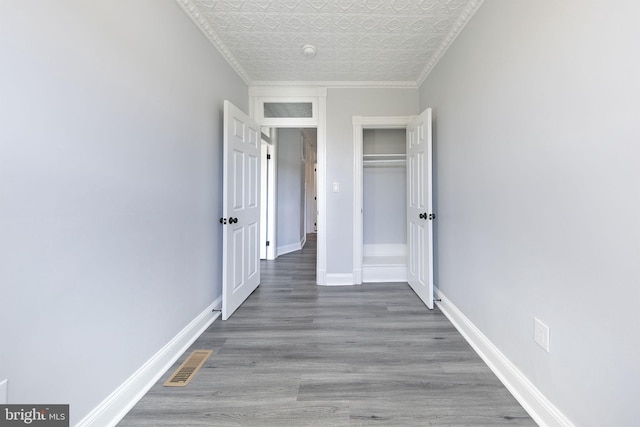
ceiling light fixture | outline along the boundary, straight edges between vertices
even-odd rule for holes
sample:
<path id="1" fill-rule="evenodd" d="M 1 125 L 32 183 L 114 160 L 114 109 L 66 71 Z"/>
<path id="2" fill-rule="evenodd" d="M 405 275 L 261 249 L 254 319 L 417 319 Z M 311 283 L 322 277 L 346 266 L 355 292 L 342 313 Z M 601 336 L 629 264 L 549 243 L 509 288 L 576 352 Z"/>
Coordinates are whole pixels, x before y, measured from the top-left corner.
<path id="1" fill-rule="evenodd" d="M 302 51 L 303 55 L 307 58 L 311 58 L 315 56 L 316 54 L 316 47 L 310 44 L 306 44 L 302 47 Z"/>

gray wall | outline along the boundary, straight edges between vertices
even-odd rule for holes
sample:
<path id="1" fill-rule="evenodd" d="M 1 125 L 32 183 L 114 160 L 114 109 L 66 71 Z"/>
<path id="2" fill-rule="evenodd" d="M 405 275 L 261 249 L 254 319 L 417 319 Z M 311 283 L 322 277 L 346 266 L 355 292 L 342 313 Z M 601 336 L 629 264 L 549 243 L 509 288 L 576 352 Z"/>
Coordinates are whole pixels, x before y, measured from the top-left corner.
<path id="1" fill-rule="evenodd" d="M 326 183 L 327 237 L 327 274 L 351 274 L 353 270 L 353 246 L 354 170 L 353 127 L 352 116 L 400 116 L 418 114 L 418 90 L 411 89 L 329 88 L 327 95 L 327 127 L 326 144 L 327 162 Z M 340 182 L 340 192 L 333 192 L 332 187 L 334 182 Z"/>
<path id="2" fill-rule="evenodd" d="M 637 403 L 640 353 L 640 242 L 640 31 L 637 23 L 640 3 L 633 1 L 533 1 L 487 0 L 420 89 L 421 108 L 435 108 L 436 220 L 436 286 L 577 426 L 636 425 L 640 414 Z M 533 342 L 534 315 L 550 326 L 550 353 L 546 353 Z"/>
<path id="3" fill-rule="evenodd" d="M 304 236 L 304 211 L 305 171 L 302 159 L 302 129 L 278 129 L 278 136 L 277 165 L 278 169 L 277 184 L 277 242 L 278 248 L 300 243 Z"/>
<path id="4" fill-rule="evenodd" d="M 221 235 L 217 219 L 221 214 L 221 172 L 222 100 L 227 98 L 247 112 L 248 89 L 173 0 L 0 2 L 0 238 L 0 379 L 9 378 L 9 403 L 70 403 L 72 425 L 93 409 L 221 294 Z"/>

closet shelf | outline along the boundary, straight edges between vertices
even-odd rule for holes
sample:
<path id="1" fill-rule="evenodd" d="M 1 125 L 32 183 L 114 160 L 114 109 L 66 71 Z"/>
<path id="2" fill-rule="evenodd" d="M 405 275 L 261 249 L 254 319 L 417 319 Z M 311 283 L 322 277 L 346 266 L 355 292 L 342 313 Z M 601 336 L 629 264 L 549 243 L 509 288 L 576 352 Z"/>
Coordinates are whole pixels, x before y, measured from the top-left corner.
<path id="1" fill-rule="evenodd" d="M 363 166 L 404 166 L 406 163 L 406 156 L 403 152 L 403 154 L 363 154 Z"/>

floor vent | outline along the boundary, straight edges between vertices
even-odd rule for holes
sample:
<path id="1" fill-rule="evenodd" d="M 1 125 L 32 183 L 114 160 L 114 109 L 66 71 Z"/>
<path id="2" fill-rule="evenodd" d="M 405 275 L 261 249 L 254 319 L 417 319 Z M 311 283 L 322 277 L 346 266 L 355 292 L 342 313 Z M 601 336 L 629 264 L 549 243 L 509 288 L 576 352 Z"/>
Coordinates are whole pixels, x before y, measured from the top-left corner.
<path id="1" fill-rule="evenodd" d="M 211 354 L 213 350 L 195 350 L 191 354 L 164 384 L 164 386 L 183 387 L 189 384 L 189 383 Z"/>

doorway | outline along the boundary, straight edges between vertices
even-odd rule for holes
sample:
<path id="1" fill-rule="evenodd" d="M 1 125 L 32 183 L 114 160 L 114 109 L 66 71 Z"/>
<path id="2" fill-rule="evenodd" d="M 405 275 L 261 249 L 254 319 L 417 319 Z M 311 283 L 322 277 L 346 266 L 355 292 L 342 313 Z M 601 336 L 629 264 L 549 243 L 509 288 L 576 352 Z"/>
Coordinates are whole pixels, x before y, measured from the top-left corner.
<path id="1" fill-rule="evenodd" d="M 406 149 L 405 154 L 384 151 L 382 158 L 376 153 L 367 154 L 369 161 L 392 163 L 399 161 L 403 158 L 406 163 L 406 193 L 405 212 L 407 236 L 406 241 L 407 254 L 404 258 L 406 263 L 406 281 L 428 308 L 433 308 L 433 221 L 436 215 L 432 211 L 432 132 L 431 109 L 427 109 L 417 116 L 389 117 L 367 117 L 353 116 L 354 156 L 356 163 L 354 170 L 354 242 L 353 275 L 355 284 L 362 284 L 364 279 L 368 281 L 387 281 L 381 272 L 376 272 L 375 280 L 370 277 L 365 277 L 364 248 L 365 248 L 363 235 L 364 213 L 363 199 L 364 135 L 364 129 L 405 129 Z M 401 277 L 394 277 L 392 281 L 400 281 Z M 385 268 L 386 273 L 394 270 Z"/>
<path id="2" fill-rule="evenodd" d="M 362 184 L 362 231 L 363 237 L 362 282 L 407 282 L 407 216 L 406 212 L 407 198 L 406 143 L 406 129 L 363 129 Z"/>
<path id="3" fill-rule="evenodd" d="M 326 223 L 326 109 L 327 87 L 301 87 L 253 86 L 249 88 L 250 104 L 250 116 L 263 126 L 274 128 L 305 128 L 316 129 L 316 189 L 316 223 L 317 241 L 316 284 L 321 285 L 327 285 L 326 248 L 327 244 Z"/>
<path id="4" fill-rule="evenodd" d="M 383 245 L 381 240 L 368 240 L 369 245 L 365 244 L 364 232 L 366 218 L 369 226 L 376 223 L 373 198 L 369 199 L 366 214 L 364 197 L 365 173 L 375 181 L 386 172 L 394 181 L 398 181 L 398 174 L 404 172 L 406 177 L 406 146 L 403 140 L 399 142 L 398 137 L 406 138 L 406 129 L 412 118 L 411 116 L 383 117 L 371 117 L 353 116 L 354 138 L 354 156 L 356 163 L 354 170 L 354 242 L 353 274 L 355 284 L 376 281 L 397 281 L 406 282 L 407 272 L 407 240 L 396 236 L 382 239 L 387 241 L 388 245 Z M 406 234 L 406 219 L 401 219 L 400 223 Z M 406 215 L 406 210 L 399 209 L 396 215 Z M 398 196 L 397 190 L 394 196 L 395 203 L 400 203 L 404 200 L 395 200 Z M 369 134 L 367 138 L 367 148 L 365 152 L 365 131 Z M 376 168 L 384 173 L 376 174 L 375 170 L 368 167 Z M 406 183 L 400 191 L 406 193 Z M 399 219 L 387 218 L 387 222 Z M 393 214 L 385 213 L 385 218 Z"/>
<path id="5" fill-rule="evenodd" d="M 306 242 L 306 236 L 310 233 L 317 233 L 317 128 L 263 128 L 263 135 L 270 135 L 264 137 L 262 159 L 263 166 L 261 196 L 263 211 L 261 219 L 261 227 L 263 238 L 261 242 L 261 259 L 273 260 L 279 256 L 302 249 Z"/>

